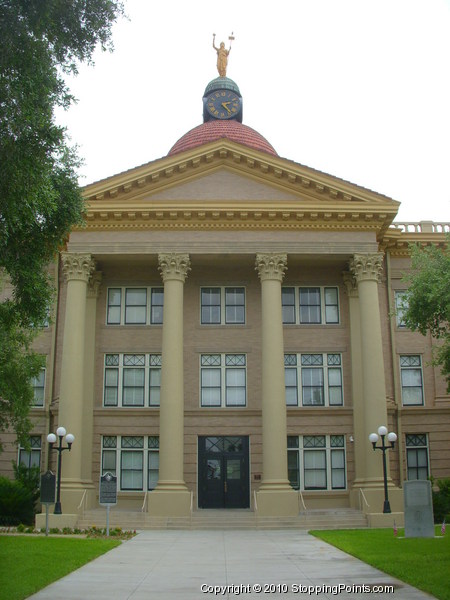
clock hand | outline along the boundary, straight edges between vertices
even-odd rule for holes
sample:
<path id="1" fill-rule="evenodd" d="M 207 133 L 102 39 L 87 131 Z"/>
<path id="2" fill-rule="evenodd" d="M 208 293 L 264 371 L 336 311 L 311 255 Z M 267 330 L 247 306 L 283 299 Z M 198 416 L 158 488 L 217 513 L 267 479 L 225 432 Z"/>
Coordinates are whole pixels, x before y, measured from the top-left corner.
<path id="1" fill-rule="evenodd" d="M 231 113 L 231 111 L 228 106 L 231 102 L 222 102 L 222 104 L 221 105 L 229 112 L 227 113 Z"/>

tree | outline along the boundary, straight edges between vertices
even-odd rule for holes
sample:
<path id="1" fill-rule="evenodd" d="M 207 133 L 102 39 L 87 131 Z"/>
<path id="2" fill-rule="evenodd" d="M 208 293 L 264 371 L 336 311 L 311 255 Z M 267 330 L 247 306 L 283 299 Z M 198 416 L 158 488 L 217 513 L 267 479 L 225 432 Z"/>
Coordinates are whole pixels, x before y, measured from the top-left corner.
<path id="1" fill-rule="evenodd" d="M 55 257 L 73 225 L 82 223 L 83 201 L 77 181 L 76 169 L 79 163 L 75 150 L 68 145 L 64 129 L 54 122 L 54 109 L 59 106 L 66 108 L 74 101 L 63 79 L 65 73 L 77 73 L 77 62 L 91 62 L 94 49 L 99 45 L 103 50 L 111 49 L 111 27 L 123 12 L 122 3 L 114 0 L 0 0 L 0 272 L 6 273 L 12 290 L 11 297 L 0 305 L 0 370 L 0 429 L 5 425 L 4 415 L 22 436 L 26 428 L 23 417 L 30 394 L 23 389 L 20 394 L 13 379 L 20 372 L 26 382 L 36 370 L 36 358 L 29 349 L 33 336 L 47 319 L 53 295 L 53 287 L 48 275 L 48 264 Z M 2 361 L 11 359 L 13 350 L 16 354 L 16 372 Z"/>
<path id="2" fill-rule="evenodd" d="M 438 341 L 434 349 L 433 358 L 433 364 L 440 366 L 442 373 L 447 381 L 447 388 L 450 392 L 450 261 L 449 242 L 444 249 L 433 246 L 422 248 L 416 244 L 411 247 L 411 272 L 406 275 L 405 279 L 408 283 L 408 290 L 405 297 L 403 320 L 407 327 L 424 335 L 428 332 Z"/>

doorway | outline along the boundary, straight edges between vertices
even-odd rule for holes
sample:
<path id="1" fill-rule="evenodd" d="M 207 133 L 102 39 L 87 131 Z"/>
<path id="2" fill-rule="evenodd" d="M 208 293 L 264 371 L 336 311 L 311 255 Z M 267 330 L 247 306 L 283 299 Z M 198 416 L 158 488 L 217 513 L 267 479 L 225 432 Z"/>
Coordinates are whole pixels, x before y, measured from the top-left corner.
<path id="1" fill-rule="evenodd" d="M 199 436 L 198 441 L 199 481 L 199 508 L 246 508 L 250 507 L 249 496 L 249 442 L 248 437 L 242 437 L 228 436 L 224 437 L 212 436 Z"/>

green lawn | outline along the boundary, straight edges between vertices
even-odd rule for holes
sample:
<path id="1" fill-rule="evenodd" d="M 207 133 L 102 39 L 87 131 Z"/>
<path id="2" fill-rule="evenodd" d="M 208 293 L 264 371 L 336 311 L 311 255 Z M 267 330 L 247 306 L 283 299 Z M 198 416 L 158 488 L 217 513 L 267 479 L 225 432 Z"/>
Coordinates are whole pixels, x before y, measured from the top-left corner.
<path id="1" fill-rule="evenodd" d="M 310 531 L 311 534 L 358 558 L 384 572 L 411 585 L 431 594 L 442 600 L 450 600 L 450 534 L 441 538 L 440 527 L 436 527 L 436 538 L 404 538 L 404 529 L 399 529 L 397 538 L 391 529 L 346 530 L 324 531 Z"/>
<path id="2" fill-rule="evenodd" d="M 21 600 L 36 592 L 49 584 L 120 544 L 120 540 L 72 538 L 41 537 L 31 535 L 19 536 L 12 536 L 0 535 L 0 599 L 15 600 Z"/>

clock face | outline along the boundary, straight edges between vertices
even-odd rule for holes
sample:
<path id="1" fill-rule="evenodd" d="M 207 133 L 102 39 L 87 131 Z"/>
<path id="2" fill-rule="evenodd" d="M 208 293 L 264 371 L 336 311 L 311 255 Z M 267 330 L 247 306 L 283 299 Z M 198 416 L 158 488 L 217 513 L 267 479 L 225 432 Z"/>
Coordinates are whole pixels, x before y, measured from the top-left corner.
<path id="1" fill-rule="evenodd" d="M 214 92 L 207 98 L 206 105 L 207 110 L 211 116 L 217 119 L 229 119 L 237 116 L 241 106 L 240 98 L 234 92 L 227 90 L 220 90 L 215 92 Z"/>

